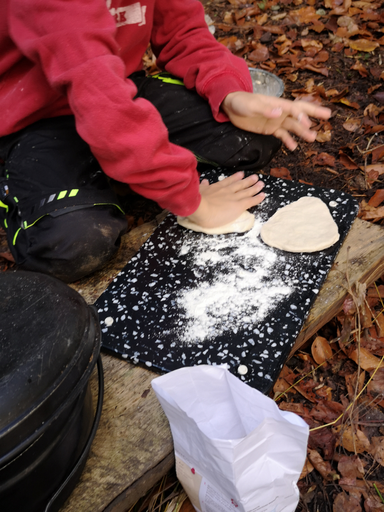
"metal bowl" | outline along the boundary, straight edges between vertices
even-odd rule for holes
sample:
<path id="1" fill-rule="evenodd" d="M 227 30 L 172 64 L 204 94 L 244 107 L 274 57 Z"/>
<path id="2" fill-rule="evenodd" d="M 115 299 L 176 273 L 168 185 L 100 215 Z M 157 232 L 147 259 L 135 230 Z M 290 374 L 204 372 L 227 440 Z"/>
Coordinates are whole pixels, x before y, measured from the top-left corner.
<path id="1" fill-rule="evenodd" d="M 279 97 L 283 94 L 284 90 L 284 82 L 280 78 L 273 74 L 264 70 L 260 69 L 252 68 L 248 68 L 252 79 L 253 85 L 253 92 L 256 93 L 264 94 L 268 96 L 274 96 Z"/>

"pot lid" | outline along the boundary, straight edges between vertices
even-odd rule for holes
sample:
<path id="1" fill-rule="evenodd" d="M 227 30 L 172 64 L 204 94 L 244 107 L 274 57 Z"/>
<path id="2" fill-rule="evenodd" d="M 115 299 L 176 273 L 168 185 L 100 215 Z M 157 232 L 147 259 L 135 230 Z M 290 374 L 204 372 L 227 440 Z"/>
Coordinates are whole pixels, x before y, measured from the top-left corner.
<path id="1" fill-rule="evenodd" d="M 88 381 L 89 375 L 96 361 L 100 348 L 100 332 L 96 315 L 79 294 L 61 281 L 46 275 L 32 272 L 5 272 L 0 277 L 0 449 L 0 457 L 19 443 L 29 437 L 54 416 L 57 409 L 70 399 L 72 392 L 86 374 L 85 385 Z"/>

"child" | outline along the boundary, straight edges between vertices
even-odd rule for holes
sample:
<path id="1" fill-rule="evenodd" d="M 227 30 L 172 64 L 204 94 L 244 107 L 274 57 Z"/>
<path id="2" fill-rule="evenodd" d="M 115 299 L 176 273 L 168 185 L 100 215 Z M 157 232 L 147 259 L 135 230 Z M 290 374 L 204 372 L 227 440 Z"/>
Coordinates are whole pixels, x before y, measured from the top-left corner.
<path id="1" fill-rule="evenodd" d="M 252 84 L 246 64 L 217 42 L 207 28 L 201 3 L 197 0 L 33 0 L 4 0 L 0 6 L 0 110 L 2 117 L 0 133 L 0 212 L 14 259 L 22 268 L 48 273 L 70 283 L 104 265 L 117 249 L 127 223 L 106 177 L 129 184 L 132 190 L 155 201 L 175 214 L 185 216 L 206 227 L 215 227 L 232 221 L 245 210 L 261 202 L 263 184 L 254 173 L 244 179 L 243 169 L 258 170 L 268 163 L 283 142 L 290 150 L 297 146 L 290 132 L 311 142 L 315 138 L 308 115 L 326 120 L 331 111 L 305 102 L 293 102 L 252 93 Z M 198 183 L 197 159 L 231 169 L 235 174 L 216 184 Z M 158 66 L 167 72 L 147 78 L 141 70 L 142 57 L 150 41 Z"/>

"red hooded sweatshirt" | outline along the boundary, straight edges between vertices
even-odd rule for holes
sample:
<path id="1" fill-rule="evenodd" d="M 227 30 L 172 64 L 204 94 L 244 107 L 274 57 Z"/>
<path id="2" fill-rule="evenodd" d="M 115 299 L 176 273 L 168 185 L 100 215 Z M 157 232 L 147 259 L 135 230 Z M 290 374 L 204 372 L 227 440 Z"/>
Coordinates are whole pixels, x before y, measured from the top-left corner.
<path id="1" fill-rule="evenodd" d="M 106 174 L 115 179 L 129 184 L 134 191 L 157 202 L 175 214 L 187 216 L 196 210 L 200 202 L 195 158 L 192 153 L 169 142 L 167 131 L 157 110 L 145 99 L 133 99 L 136 93 L 135 84 L 125 77 L 142 68 L 142 57 L 150 41 L 159 67 L 183 79 L 187 88 L 195 88 L 200 95 L 208 101 L 217 121 L 227 121 L 226 115 L 220 109 L 220 104 L 228 93 L 239 90 L 252 91 L 252 84 L 245 62 L 233 55 L 211 35 L 205 23 L 203 7 L 198 0 L 1 0 L 0 8 L 0 136 L 15 132 L 39 119 L 74 114 L 78 133 L 88 144 Z"/>

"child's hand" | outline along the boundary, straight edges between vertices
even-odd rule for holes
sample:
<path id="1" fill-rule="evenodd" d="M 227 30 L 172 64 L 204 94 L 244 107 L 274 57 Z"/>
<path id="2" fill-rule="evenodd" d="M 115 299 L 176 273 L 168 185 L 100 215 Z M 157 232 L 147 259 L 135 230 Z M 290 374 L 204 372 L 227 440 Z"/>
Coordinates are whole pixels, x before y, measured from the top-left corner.
<path id="1" fill-rule="evenodd" d="M 273 135 L 281 140 L 290 150 L 294 150 L 298 145 L 289 133 L 293 133 L 309 142 L 314 142 L 317 132 L 310 130 L 311 124 L 309 116 L 321 119 L 328 119 L 331 114 L 331 110 L 305 101 L 292 101 L 274 97 L 238 91 L 228 94 L 221 105 L 222 108 L 234 125 L 242 129 L 253 132 L 268 135 Z"/>
<path id="2" fill-rule="evenodd" d="M 244 172 L 238 172 L 219 182 L 210 185 L 207 180 L 203 180 L 200 186 L 201 202 L 198 209 L 188 218 L 203 227 L 208 228 L 218 227 L 229 223 L 235 220 L 246 210 L 260 203 L 265 198 L 265 194 L 261 191 L 264 186 L 263 182 L 259 180 L 257 175 L 252 175 L 244 179 Z"/>

